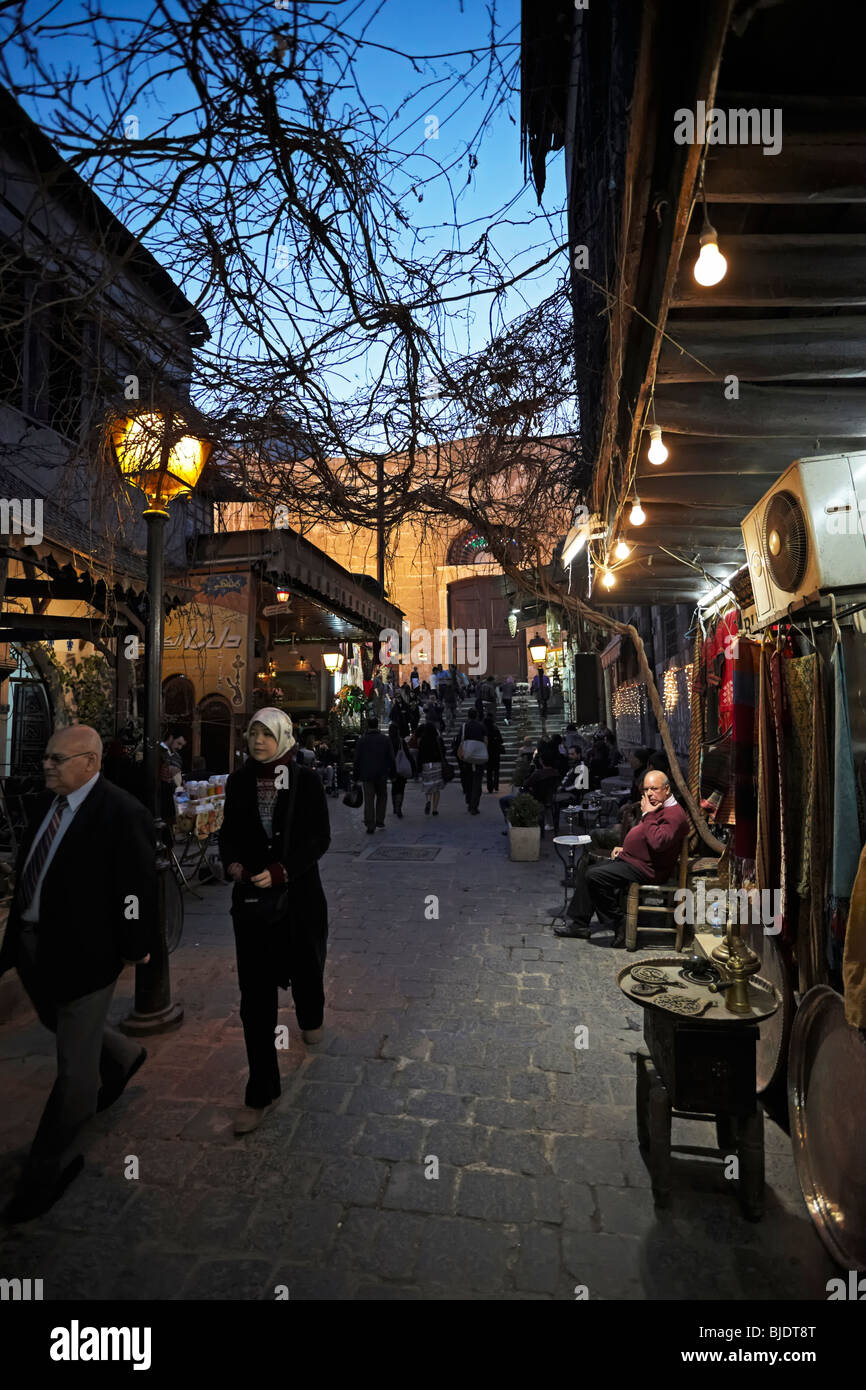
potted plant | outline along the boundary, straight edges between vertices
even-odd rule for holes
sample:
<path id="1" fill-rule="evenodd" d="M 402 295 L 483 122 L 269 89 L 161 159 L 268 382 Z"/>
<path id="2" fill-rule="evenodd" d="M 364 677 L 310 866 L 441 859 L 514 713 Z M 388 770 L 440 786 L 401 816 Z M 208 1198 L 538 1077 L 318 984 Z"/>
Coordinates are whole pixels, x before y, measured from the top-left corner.
<path id="1" fill-rule="evenodd" d="M 539 860 L 540 855 L 541 819 L 543 813 L 543 805 L 529 794 L 520 793 L 514 799 L 508 809 L 507 816 L 509 827 L 510 860 L 526 862 Z"/>

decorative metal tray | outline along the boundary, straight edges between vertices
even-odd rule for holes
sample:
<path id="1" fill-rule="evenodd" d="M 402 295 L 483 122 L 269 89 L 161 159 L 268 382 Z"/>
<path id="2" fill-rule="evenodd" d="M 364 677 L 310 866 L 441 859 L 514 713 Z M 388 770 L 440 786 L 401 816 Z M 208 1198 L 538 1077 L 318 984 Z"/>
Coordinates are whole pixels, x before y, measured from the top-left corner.
<path id="1" fill-rule="evenodd" d="M 703 1018 L 708 1022 L 753 1023 L 769 1016 L 778 1009 L 779 997 L 772 984 L 757 974 L 749 983 L 749 998 L 753 1009 L 750 1015 L 734 1014 L 726 1008 L 723 994 L 710 993 L 708 986 L 720 973 L 714 968 L 705 985 L 683 977 L 684 967 L 689 966 L 689 957 L 685 955 L 668 957 L 655 957 L 650 961 L 636 962 L 621 969 L 617 976 L 617 982 L 625 994 L 639 1004 L 658 1008 L 686 1017 Z"/>
<path id="2" fill-rule="evenodd" d="M 762 924 L 749 925 L 746 935 L 749 944 L 761 958 L 761 975 L 776 988 L 780 999 L 780 1008 L 761 1023 L 759 1040 L 756 1051 L 756 1077 L 758 1094 L 768 1090 L 779 1077 L 787 1077 L 789 1043 L 795 1005 L 789 974 L 776 939 L 764 935 Z"/>
<path id="3" fill-rule="evenodd" d="M 803 998 L 792 1027 L 788 1071 L 788 1092 L 791 1138 L 797 1172 L 807 1208 L 826 1248 L 843 1269 L 866 1269 L 866 1166 L 863 1161 L 866 1107 L 866 1043 L 860 1031 L 847 1025 L 842 997 L 826 985 L 813 987 Z"/>

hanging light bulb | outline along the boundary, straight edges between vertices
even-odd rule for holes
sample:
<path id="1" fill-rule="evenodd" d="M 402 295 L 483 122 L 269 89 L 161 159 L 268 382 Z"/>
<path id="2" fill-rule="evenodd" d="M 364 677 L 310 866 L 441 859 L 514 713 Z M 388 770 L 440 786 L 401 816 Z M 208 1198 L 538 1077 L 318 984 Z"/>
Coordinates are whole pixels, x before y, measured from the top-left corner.
<path id="1" fill-rule="evenodd" d="M 605 570 L 602 575 L 602 585 L 607 589 L 611 589 L 614 585 L 616 581 L 613 571 L 609 570 Z"/>
<path id="2" fill-rule="evenodd" d="M 648 458 L 651 464 L 658 465 L 664 463 L 668 456 L 668 450 L 662 440 L 662 432 L 661 427 L 654 425 L 650 429 L 650 437 L 651 441 L 648 453 Z"/>
<path id="3" fill-rule="evenodd" d="M 727 263 L 726 259 L 719 250 L 717 231 L 705 220 L 704 230 L 700 238 L 700 252 L 693 271 L 695 280 L 702 286 L 710 287 L 719 283 L 726 273 Z"/>
<path id="4" fill-rule="evenodd" d="M 636 497 L 630 513 L 630 524 L 637 526 L 642 525 L 646 519 L 646 515 L 640 503 L 640 499 Z"/>
<path id="5" fill-rule="evenodd" d="M 624 560 L 630 555 L 630 548 L 624 539 L 619 539 L 616 544 L 614 553 L 617 560 Z"/>

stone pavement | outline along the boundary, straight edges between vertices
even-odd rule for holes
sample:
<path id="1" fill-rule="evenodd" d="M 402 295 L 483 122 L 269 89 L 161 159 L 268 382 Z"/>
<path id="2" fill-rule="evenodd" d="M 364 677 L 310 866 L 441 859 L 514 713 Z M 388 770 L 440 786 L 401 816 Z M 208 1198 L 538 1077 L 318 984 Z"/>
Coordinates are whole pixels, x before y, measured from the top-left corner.
<path id="1" fill-rule="evenodd" d="M 334 840 L 323 866 L 331 922 L 325 1043 L 305 1048 L 290 1007 L 280 1012 L 292 1042 L 282 1055 L 283 1102 L 255 1134 L 236 1140 L 229 1129 L 246 1077 L 226 887 L 203 887 L 203 901 L 188 897 L 184 940 L 172 959 L 174 992 L 187 1009 L 182 1030 L 149 1043 L 149 1059 L 118 1104 L 92 1123 L 86 1170 L 50 1214 L 0 1236 L 0 1277 L 42 1277 L 46 1299 L 272 1299 L 281 1284 L 293 1299 L 573 1299 L 578 1284 L 594 1299 L 823 1299 L 832 1268 L 807 1217 L 785 1134 L 767 1122 L 767 1215 L 758 1225 L 745 1221 L 719 1165 L 684 1160 L 670 1211 L 656 1213 L 635 1136 L 633 1053 L 641 1043 L 641 1011 L 626 1002 L 614 982 L 625 955 L 588 942 L 553 938 L 546 909 L 562 894 L 560 866 L 548 839 L 538 864 L 510 863 L 495 796 L 485 796 L 479 818 L 466 815 L 458 783 L 445 788 L 439 818 L 424 818 L 420 788 L 410 783 L 402 822 L 389 815 L 386 831 L 367 838 L 358 814 L 331 800 Z M 0 1199 L 5 1200 L 53 1079 L 52 1038 L 27 1018 L 0 1030 Z M 713 1142 L 710 1127 L 675 1122 L 674 1142 Z M 112 1015 L 128 1011 L 133 977 L 128 970 L 119 983 Z M 421 860 L 381 858 L 382 850 L 427 850 Z M 586 1050 L 574 1046 L 578 1025 L 589 1029 Z"/>

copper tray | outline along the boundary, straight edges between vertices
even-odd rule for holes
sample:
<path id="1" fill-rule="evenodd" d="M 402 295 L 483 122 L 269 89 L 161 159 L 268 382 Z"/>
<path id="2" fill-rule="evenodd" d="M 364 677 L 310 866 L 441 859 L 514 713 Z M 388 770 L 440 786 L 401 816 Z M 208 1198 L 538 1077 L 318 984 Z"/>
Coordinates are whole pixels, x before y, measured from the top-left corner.
<path id="1" fill-rule="evenodd" d="M 748 1016 L 735 1014 L 726 1009 L 723 996 L 709 992 L 705 985 L 688 985 L 682 990 L 674 986 L 671 995 L 700 1001 L 707 1005 L 707 1009 L 694 1017 L 697 1022 L 736 1024 L 758 1022 L 778 1009 L 778 995 L 772 985 L 759 974 L 749 981 L 749 998 L 754 1012 Z M 631 963 L 621 968 L 617 974 L 617 982 L 624 995 L 643 1007 L 665 1009 L 657 995 L 643 995 L 633 993 L 632 967 L 650 966 L 656 967 L 673 980 L 679 980 L 679 971 L 687 962 L 687 956 L 678 955 L 670 957 L 656 957 Z"/>
<path id="2" fill-rule="evenodd" d="M 846 1024 L 842 997 L 826 985 L 816 986 L 804 996 L 793 1024 L 789 1057 L 788 1090 L 791 1137 L 798 1177 L 809 1213 L 827 1250 L 844 1269 L 866 1268 L 866 1166 L 862 1160 L 866 1138 L 866 1042 L 860 1032 Z"/>
<path id="3" fill-rule="evenodd" d="M 787 969 L 776 940 L 764 935 L 762 924 L 749 926 L 747 934 L 748 943 L 761 959 L 760 975 L 775 987 L 781 1004 L 775 1013 L 761 1022 L 756 1053 L 756 1081 L 759 1094 L 769 1089 L 779 1076 L 787 1076 L 789 1042 L 795 1007 L 794 997 Z"/>

